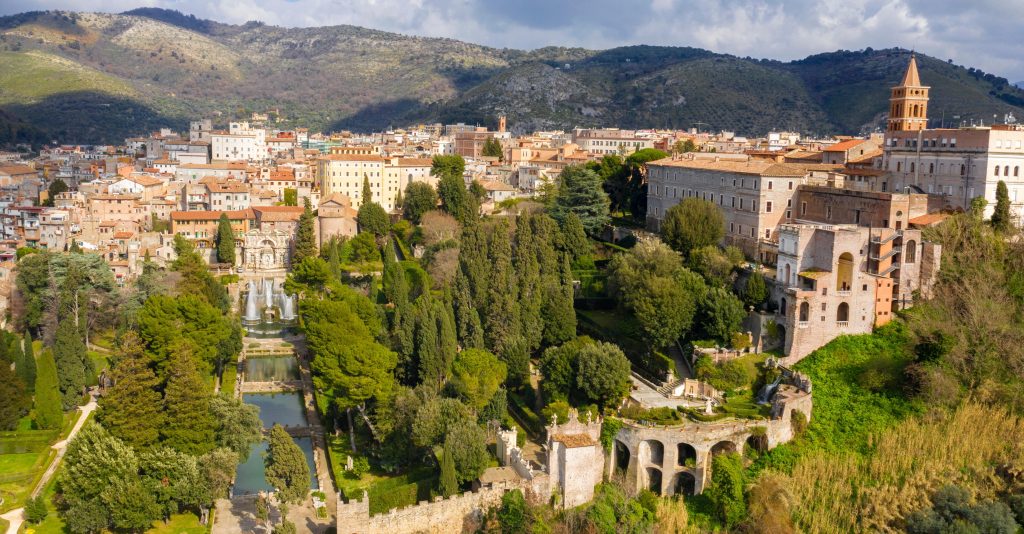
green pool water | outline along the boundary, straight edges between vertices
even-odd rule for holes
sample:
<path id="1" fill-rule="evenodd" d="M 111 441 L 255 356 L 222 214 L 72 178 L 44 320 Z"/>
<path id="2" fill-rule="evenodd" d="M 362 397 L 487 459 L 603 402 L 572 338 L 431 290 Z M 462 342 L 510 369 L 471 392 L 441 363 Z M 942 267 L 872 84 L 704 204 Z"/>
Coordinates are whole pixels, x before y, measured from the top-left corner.
<path id="1" fill-rule="evenodd" d="M 235 484 L 232 489 L 232 496 L 256 494 L 261 491 L 273 491 L 265 479 L 265 472 L 264 459 L 269 445 L 265 440 L 252 446 L 247 460 L 238 466 Z M 307 437 L 292 438 L 303 451 L 310 469 L 311 479 L 311 488 L 315 490 L 319 488 L 313 457 L 313 450 L 311 438 Z"/>
<path id="2" fill-rule="evenodd" d="M 245 378 L 247 382 L 295 381 L 299 379 L 299 371 L 296 359 L 291 356 L 285 356 L 283 357 L 250 357 L 245 360 L 246 370 Z"/>
<path id="3" fill-rule="evenodd" d="M 307 425 L 306 413 L 301 394 L 297 392 L 279 392 L 277 393 L 252 393 L 243 395 L 243 402 L 254 405 L 260 409 L 260 418 L 265 428 L 270 429 L 275 423 L 286 427 L 293 426 L 303 426 Z"/>

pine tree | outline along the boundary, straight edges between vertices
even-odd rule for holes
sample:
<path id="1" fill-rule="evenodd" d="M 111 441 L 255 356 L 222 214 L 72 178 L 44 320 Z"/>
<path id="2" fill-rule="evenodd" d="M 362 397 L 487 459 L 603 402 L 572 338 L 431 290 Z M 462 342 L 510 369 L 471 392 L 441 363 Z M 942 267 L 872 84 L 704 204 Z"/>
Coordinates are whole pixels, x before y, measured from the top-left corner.
<path id="1" fill-rule="evenodd" d="M 315 228 L 314 227 L 316 220 L 311 208 L 308 198 L 305 198 L 305 209 L 300 217 L 294 243 L 294 252 L 292 258 L 292 265 L 298 265 L 303 259 L 317 257 L 317 248 Z"/>
<path id="2" fill-rule="evenodd" d="M 222 213 L 218 222 L 217 239 L 216 248 L 217 246 L 217 255 L 219 263 L 234 264 L 236 259 L 235 242 L 234 234 L 230 222 L 226 213 Z"/>
<path id="3" fill-rule="evenodd" d="M 488 259 L 491 267 L 491 275 L 488 294 L 489 304 L 487 308 L 484 322 L 486 347 L 493 352 L 500 353 L 505 349 L 506 343 L 519 334 L 520 318 L 518 303 L 516 299 L 515 274 L 512 265 L 512 253 L 509 235 L 509 225 L 507 219 L 501 219 L 495 226 L 491 236 Z"/>
<path id="4" fill-rule="evenodd" d="M 37 363 L 31 345 L 32 341 L 30 335 L 26 332 L 26 336 L 28 351 L 22 349 L 23 340 L 17 338 L 13 341 L 10 349 L 15 366 L 16 373 L 30 393 L 34 390 L 37 372 Z"/>
<path id="5" fill-rule="evenodd" d="M 38 371 L 35 386 L 35 426 L 41 429 L 59 429 L 63 422 L 63 412 L 56 365 L 51 350 L 44 350 L 38 360 Z"/>
<path id="6" fill-rule="evenodd" d="M 433 388 L 441 388 L 450 374 L 451 365 L 457 351 L 457 338 L 451 310 L 444 303 L 425 294 L 417 299 L 418 311 L 416 342 L 416 358 L 421 382 Z"/>
<path id="7" fill-rule="evenodd" d="M 279 425 L 275 424 L 270 431 L 268 453 L 265 459 L 265 477 L 268 483 L 277 489 L 279 499 L 285 503 L 301 503 L 309 491 L 311 477 L 308 464 L 304 454 L 288 433 Z"/>
<path id="8" fill-rule="evenodd" d="M 456 474 L 454 460 L 447 447 L 445 447 L 442 454 L 440 482 L 440 490 L 444 497 L 449 497 L 457 493 L 459 489 Z"/>
<path id="9" fill-rule="evenodd" d="M 73 318 L 65 318 L 59 322 L 53 347 L 54 359 L 56 364 L 62 398 L 62 403 L 65 410 L 69 410 L 80 403 L 88 378 L 92 372 L 92 363 L 88 358 L 82 338 Z"/>
<path id="10" fill-rule="evenodd" d="M 742 297 L 745 305 L 748 306 L 758 307 L 767 300 L 768 294 L 768 290 L 763 276 L 759 271 L 755 270 L 749 277 L 745 283 Z"/>
<path id="11" fill-rule="evenodd" d="M 194 360 L 194 350 L 190 342 L 179 341 L 172 350 L 167 370 L 167 381 L 164 397 L 164 408 L 167 419 L 160 432 L 163 443 L 181 452 L 196 455 L 204 454 L 215 448 L 215 434 L 216 422 L 211 412 L 210 403 L 210 394 L 197 369 Z"/>
<path id="12" fill-rule="evenodd" d="M 1000 180 L 997 185 L 996 194 L 996 203 L 991 220 L 992 227 L 1000 232 L 1007 232 L 1011 229 L 1012 223 L 1010 211 L 1010 203 L 1007 185 L 1004 181 Z"/>
<path id="13" fill-rule="evenodd" d="M 137 448 L 148 448 L 158 441 L 163 422 L 163 406 L 161 396 L 157 389 L 161 382 L 148 365 L 148 359 L 141 350 L 132 350 L 121 356 L 111 375 L 113 385 L 100 400 L 96 419 L 114 436 Z M 140 344 L 121 344 L 125 346 L 141 348 Z"/>

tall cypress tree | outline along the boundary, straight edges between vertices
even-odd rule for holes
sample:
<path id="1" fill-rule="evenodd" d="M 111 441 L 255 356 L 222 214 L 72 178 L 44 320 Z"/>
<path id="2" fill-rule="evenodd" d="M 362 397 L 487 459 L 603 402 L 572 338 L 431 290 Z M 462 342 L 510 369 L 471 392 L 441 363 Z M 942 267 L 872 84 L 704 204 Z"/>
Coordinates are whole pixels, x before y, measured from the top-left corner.
<path id="1" fill-rule="evenodd" d="M 93 373 L 91 360 L 89 360 L 82 338 L 73 318 L 65 318 L 59 322 L 54 343 L 53 350 L 62 398 L 62 403 L 65 410 L 69 410 L 80 403 L 89 376 Z"/>
<path id="2" fill-rule="evenodd" d="M 489 304 L 486 311 L 484 323 L 486 347 L 493 352 L 499 353 L 506 349 L 505 344 L 519 334 L 520 320 L 519 308 L 516 299 L 515 274 L 512 265 L 512 253 L 508 220 L 502 219 L 496 224 L 491 236 L 488 258 L 491 269 L 488 297 Z"/>
<path id="3" fill-rule="evenodd" d="M 523 214 L 517 221 L 516 228 L 514 258 L 514 272 L 518 280 L 515 284 L 518 290 L 518 296 L 517 301 L 520 307 L 521 329 L 521 335 L 527 351 L 531 352 L 540 347 L 543 331 L 543 319 L 541 312 L 543 297 L 539 263 L 537 257 L 537 242 L 533 233 L 531 217 Z"/>
<path id="4" fill-rule="evenodd" d="M 30 398 L 26 391 L 25 383 L 14 373 L 6 362 L 0 362 L 0 430 L 13 430 L 17 428 L 19 419 L 24 415 L 30 404 Z"/>
<path id="5" fill-rule="evenodd" d="M 38 371 L 35 386 L 35 426 L 41 429 L 57 429 L 61 427 L 63 422 L 63 412 L 56 365 L 51 350 L 44 350 L 38 360 Z"/>
<path id="6" fill-rule="evenodd" d="M 26 333 L 29 349 L 28 354 L 22 349 L 23 339 L 15 337 L 11 343 L 10 352 L 11 358 L 15 365 L 16 374 L 22 381 L 30 393 L 34 391 L 37 372 L 37 363 L 31 345 L 31 337 Z"/>
<path id="7" fill-rule="evenodd" d="M 446 498 L 458 493 L 458 485 L 456 471 L 453 457 L 449 450 L 449 445 L 446 443 L 442 453 L 440 483 L 440 489 L 444 497 Z"/>
<path id="8" fill-rule="evenodd" d="M 292 258 L 292 265 L 296 265 L 306 258 L 317 257 L 317 248 L 315 226 L 316 219 L 312 211 L 308 197 L 305 200 L 305 209 L 300 217 L 294 242 L 294 252 Z"/>
<path id="9" fill-rule="evenodd" d="M 179 341 L 172 351 L 167 370 L 168 377 L 164 397 L 164 408 L 167 419 L 160 432 L 164 444 L 184 453 L 201 455 L 215 448 L 215 435 L 216 421 L 211 413 L 210 402 L 210 394 L 197 369 L 194 360 L 194 348 L 188 341 Z"/>
<path id="10" fill-rule="evenodd" d="M 454 282 L 454 290 L 451 296 L 457 334 L 459 342 L 462 348 L 484 348 L 483 331 L 479 314 L 474 304 L 470 289 L 468 280 L 464 272 L 460 269 L 456 274 Z"/>
<path id="11" fill-rule="evenodd" d="M 564 253 L 561 271 L 559 275 L 550 277 L 545 284 L 545 299 L 542 313 L 545 319 L 544 332 L 544 342 L 551 345 L 561 344 L 575 337 L 577 324 L 573 301 L 572 273 L 569 264 L 569 255 Z"/>
<path id="12" fill-rule="evenodd" d="M 111 374 L 113 385 L 100 400 L 96 419 L 113 435 L 137 448 L 145 448 L 157 443 L 163 423 L 163 405 L 159 390 L 160 380 L 148 366 L 148 360 L 141 350 L 131 350 L 121 355 Z M 122 344 L 122 346 L 142 348 L 140 344 Z"/>
<path id="13" fill-rule="evenodd" d="M 362 189 L 362 197 L 360 200 L 360 206 L 364 205 L 368 203 L 373 202 L 373 195 L 368 176 L 364 173 L 364 179 Z"/>
<path id="14" fill-rule="evenodd" d="M 997 184 L 996 193 L 996 203 L 991 220 L 992 227 L 1000 232 L 1006 232 L 1010 230 L 1012 223 L 1010 209 L 1010 202 L 1007 185 L 1004 181 L 1000 180 Z"/>
<path id="15" fill-rule="evenodd" d="M 222 213 L 218 222 L 217 241 L 216 245 L 217 249 L 217 256 L 220 263 L 234 264 L 236 259 L 235 238 L 230 222 L 226 213 Z"/>

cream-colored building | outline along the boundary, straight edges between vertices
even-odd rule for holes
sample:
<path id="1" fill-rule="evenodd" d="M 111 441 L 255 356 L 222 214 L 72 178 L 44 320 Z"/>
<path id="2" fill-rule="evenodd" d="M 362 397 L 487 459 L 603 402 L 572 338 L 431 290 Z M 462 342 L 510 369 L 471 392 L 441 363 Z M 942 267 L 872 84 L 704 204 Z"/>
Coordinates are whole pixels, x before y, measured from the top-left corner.
<path id="1" fill-rule="evenodd" d="M 248 122 L 232 122 L 229 126 L 229 132 L 213 132 L 210 136 L 211 143 L 212 161 L 233 161 L 262 162 L 268 158 L 269 154 L 265 130 L 251 127 Z"/>
<path id="2" fill-rule="evenodd" d="M 395 211 L 397 195 L 411 182 L 424 182 L 436 186 L 436 178 L 430 175 L 432 160 L 425 158 L 387 158 L 376 155 L 358 154 L 330 154 L 320 158 L 317 163 L 317 172 L 320 182 L 321 194 L 324 199 L 338 192 L 349 198 L 356 209 L 363 204 L 362 194 L 364 179 L 368 180 L 373 197 L 370 201 L 376 202 L 389 212 Z"/>

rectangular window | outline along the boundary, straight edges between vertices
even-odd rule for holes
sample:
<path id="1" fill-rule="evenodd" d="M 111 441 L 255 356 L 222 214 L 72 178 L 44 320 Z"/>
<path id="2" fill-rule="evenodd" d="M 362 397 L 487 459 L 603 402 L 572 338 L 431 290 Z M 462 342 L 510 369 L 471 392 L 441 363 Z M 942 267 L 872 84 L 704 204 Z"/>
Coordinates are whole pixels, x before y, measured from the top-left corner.
<path id="1" fill-rule="evenodd" d="M 765 209 L 766 207 L 766 213 L 771 213 L 772 211 L 773 204 L 772 201 L 767 201 L 766 204 Z"/>
<path id="2" fill-rule="evenodd" d="M 801 216 L 806 216 L 807 202 L 801 202 Z"/>

